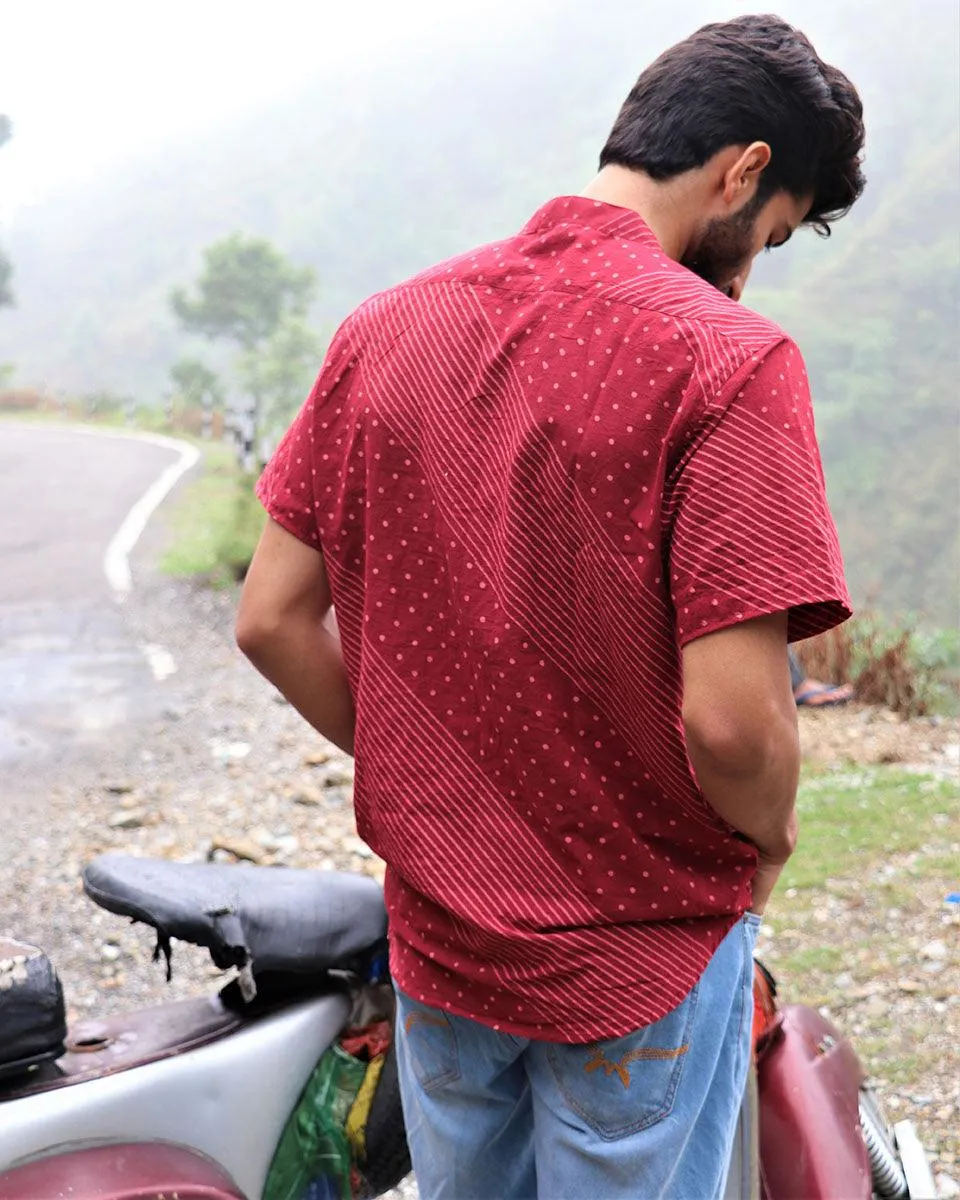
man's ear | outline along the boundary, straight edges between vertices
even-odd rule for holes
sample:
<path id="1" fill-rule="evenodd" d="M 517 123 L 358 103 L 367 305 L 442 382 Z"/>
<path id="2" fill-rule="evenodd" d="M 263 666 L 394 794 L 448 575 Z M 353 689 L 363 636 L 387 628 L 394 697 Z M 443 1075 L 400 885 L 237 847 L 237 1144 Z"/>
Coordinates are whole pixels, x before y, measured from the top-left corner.
<path id="1" fill-rule="evenodd" d="M 772 152 L 767 142 L 757 141 L 747 146 L 728 167 L 724 173 L 722 182 L 724 202 L 732 208 L 738 209 L 755 195 L 763 171 L 771 160 Z"/>

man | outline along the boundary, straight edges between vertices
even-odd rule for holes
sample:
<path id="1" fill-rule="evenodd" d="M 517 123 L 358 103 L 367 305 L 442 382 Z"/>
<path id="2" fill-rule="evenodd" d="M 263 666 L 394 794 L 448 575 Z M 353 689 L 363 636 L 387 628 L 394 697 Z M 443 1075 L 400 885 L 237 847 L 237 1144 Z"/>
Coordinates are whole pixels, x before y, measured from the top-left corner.
<path id="1" fill-rule="evenodd" d="M 798 743 L 785 644 L 838 624 L 850 614 L 834 527 L 828 513 L 802 357 L 782 331 L 734 302 L 754 257 L 808 224 L 824 232 L 861 194 L 862 107 L 854 87 L 777 17 L 745 17 L 704 28 L 647 68 L 626 100 L 586 192 L 550 201 L 517 235 L 440 265 L 362 305 L 336 334 L 315 388 L 258 487 L 270 517 L 245 585 L 237 626 L 240 647 L 318 731 L 355 756 L 358 831 L 386 862 L 401 1085 L 415 1169 L 424 1198 L 711 1197 L 721 1193 L 747 1066 L 753 946 L 759 915 L 794 844 Z M 324 626 L 333 603 L 343 646 Z"/>

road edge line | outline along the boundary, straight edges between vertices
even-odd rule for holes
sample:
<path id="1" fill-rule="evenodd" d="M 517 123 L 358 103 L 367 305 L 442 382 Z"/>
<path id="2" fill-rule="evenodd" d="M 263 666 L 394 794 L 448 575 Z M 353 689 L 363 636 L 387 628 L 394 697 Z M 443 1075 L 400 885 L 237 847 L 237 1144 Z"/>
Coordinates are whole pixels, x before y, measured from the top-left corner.
<path id="1" fill-rule="evenodd" d="M 103 569 L 116 602 L 123 603 L 132 589 L 132 577 L 129 561 L 129 556 L 143 532 L 150 518 L 176 484 L 201 458 L 201 451 L 192 444 L 162 435 L 103 431 L 103 435 L 125 437 L 158 445 L 179 452 L 178 460 L 166 467 L 128 512 L 121 525 L 109 543 L 103 559 Z"/>

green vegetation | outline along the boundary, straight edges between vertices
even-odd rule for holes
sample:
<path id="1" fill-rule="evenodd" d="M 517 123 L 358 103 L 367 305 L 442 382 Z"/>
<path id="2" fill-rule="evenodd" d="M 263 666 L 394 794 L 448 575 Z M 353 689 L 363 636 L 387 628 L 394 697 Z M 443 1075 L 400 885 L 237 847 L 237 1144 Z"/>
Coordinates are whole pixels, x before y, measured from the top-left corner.
<path id="1" fill-rule="evenodd" d="M 204 265 L 191 298 L 182 287 L 172 290 L 170 304 L 183 329 L 212 341 L 233 342 L 239 349 L 235 375 L 250 399 L 250 440 L 257 453 L 262 437 L 282 430 L 304 397 L 320 361 L 320 341 L 307 325 L 304 315 L 316 292 L 316 277 L 312 268 L 296 268 L 266 239 L 233 234 L 204 250 Z M 182 357 L 170 372 L 181 395 L 194 404 L 210 408 L 223 402 L 223 392 L 216 375 L 198 359 Z"/>
<path id="2" fill-rule="evenodd" d="M 854 1036 L 856 1049 L 869 1074 L 882 1088 L 927 1090 L 938 1065 L 936 1042 L 926 1039 L 937 1020 L 928 1005 L 951 998 L 955 986 L 950 978 L 926 971 L 920 950 L 930 938 L 943 937 L 948 932 L 939 919 L 945 894 L 956 889 L 960 818 L 958 783 L 886 767 L 873 767 L 841 773 L 805 772 L 798 798 L 801 826 L 799 849 L 787 866 L 763 922 L 773 936 L 761 941 L 760 956 L 778 978 L 785 1002 L 824 1006 L 843 1031 Z M 914 1001 L 905 1020 L 898 1003 Z M 960 1149 L 948 1135 L 941 1149 Z"/>
<path id="3" fill-rule="evenodd" d="M 170 518 L 171 545 L 161 560 L 161 569 L 174 576 L 203 576 L 214 586 L 226 586 L 243 577 L 263 525 L 263 511 L 254 494 L 255 479 L 238 468 L 231 450 L 224 446 L 208 446 L 204 446 L 204 466 L 199 478 L 187 487 L 176 503 Z"/>
<path id="4" fill-rule="evenodd" d="M 221 407 L 224 399 L 223 388 L 218 376 L 196 357 L 183 356 L 171 368 L 170 375 L 177 394 L 191 407 L 200 409 Z"/>
<path id="5" fill-rule="evenodd" d="M 0 307 L 10 307 L 14 302 L 13 296 L 10 286 L 10 282 L 12 274 L 12 265 L 4 253 L 0 249 Z M 7 116 L 0 114 L 0 148 L 10 139 L 12 133 L 12 126 L 10 120 Z M 3 371 L 8 368 L 0 366 L 0 386 L 4 385 Z"/>
<path id="6" fill-rule="evenodd" d="M 892 856 L 921 849 L 930 841 L 960 841 L 960 813 L 957 787 L 950 782 L 884 767 L 858 768 L 850 772 L 806 773 L 797 798 L 802 833 L 798 850 L 786 866 L 776 894 L 780 896 L 785 889 L 821 889 L 828 880 L 850 879 L 862 880 L 868 872 Z"/>
<path id="7" fill-rule="evenodd" d="M 940 629 L 923 626 L 919 617 L 913 616 L 893 622 L 874 612 L 866 612 L 821 636 L 799 644 L 797 652 L 805 672 L 809 677 L 854 685 L 857 699 L 865 703 L 883 706 L 906 717 L 937 713 L 954 716 L 960 709 L 960 631 L 955 627 Z"/>

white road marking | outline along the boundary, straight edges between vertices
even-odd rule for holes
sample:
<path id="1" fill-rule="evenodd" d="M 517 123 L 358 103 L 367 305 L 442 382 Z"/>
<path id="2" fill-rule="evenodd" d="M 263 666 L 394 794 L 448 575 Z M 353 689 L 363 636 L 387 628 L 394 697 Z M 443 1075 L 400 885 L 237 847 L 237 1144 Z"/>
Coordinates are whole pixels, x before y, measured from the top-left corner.
<path id="1" fill-rule="evenodd" d="M 117 434 L 113 436 L 126 436 L 166 447 L 179 453 L 179 458 L 162 472 L 133 506 L 107 548 L 102 566 L 117 602 L 122 603 L 132 588 L 132 578 L 129 563 L 129 555 L 143 532 L 150 517 L 181 477 L 196 464 L 200 457 L 200 450 L 188 443 L 154 434 Z"/>
<path id="2" fill-rule="evenodd" d="M 82 435 L 131 439 L 158 445 L 176 452 L 179 458 L 163 471 L 132 507 L 108 546 L 103 561 L 103 569 L 116 602 L 122 604 L 132 589 L 129 555 L 142 534 L 149 519 L 181 477 L 200 460 L 200 451 L 192 444 L 162 435 L 119 430 L 103 430 L 73 425 L 31 425 L 15 422 L 6 423 L 16 427 L 70 432 Z M 156 680 L 161 682 L 177 671 L 174 657 L 160 645 L 142 643 L 141 649 Z"/>

